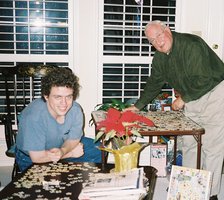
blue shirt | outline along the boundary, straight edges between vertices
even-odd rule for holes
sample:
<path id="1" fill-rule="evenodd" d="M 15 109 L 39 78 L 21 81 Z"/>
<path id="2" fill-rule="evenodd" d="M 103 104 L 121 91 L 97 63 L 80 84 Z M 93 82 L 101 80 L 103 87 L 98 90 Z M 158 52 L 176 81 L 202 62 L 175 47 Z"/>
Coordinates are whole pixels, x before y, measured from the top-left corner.
<path id="1" fill-rule="evenodd" d="M 52 116 L 49 112 L 47 106 L 46 102 L 41 99 L 36 99 L 27 106 L 21 113 L 19 121 L 19 129 L 18 134 L 16 140 L 16 144 L 18 149 L 28 154 L 29 151 L 39 151 L 48 150 L 52 148 L 60 148 L 64 142 L 69 139 L 78 139 L 78 140 L 82 137 L 83 133 L 83 114 L 80 105 L 74 101 L 72 106 L 65 116 L 65 120 L 63 124 L 59 124 Z"/>

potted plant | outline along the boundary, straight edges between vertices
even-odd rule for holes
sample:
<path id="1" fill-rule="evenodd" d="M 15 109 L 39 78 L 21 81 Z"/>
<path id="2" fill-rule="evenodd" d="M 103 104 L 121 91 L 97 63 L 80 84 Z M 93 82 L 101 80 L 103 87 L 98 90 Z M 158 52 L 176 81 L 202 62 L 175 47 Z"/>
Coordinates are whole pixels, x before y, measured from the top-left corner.
<path id="1" fill-rule="evenodd" d="M 136 141 L 137 137 L 142 137 L 140 133 L 139 134 L 140 123 L 144 123 L 148 126 L 154 126 L 154 123 L 149 119 L 143 116 L 136 113 L 130 111 L 122 112 L 114 108 L 109 108 L 105 119 L 97 123 L 96 129 L 98 130 L 95 140 L 96 141 L 103 139 L 106 145 L 100 148 L 102 150 L 113 153 L 115 158 L 115 171 L 122 171 L 137 167 L 138 157 L 139 152 L 143 146 Z"/>

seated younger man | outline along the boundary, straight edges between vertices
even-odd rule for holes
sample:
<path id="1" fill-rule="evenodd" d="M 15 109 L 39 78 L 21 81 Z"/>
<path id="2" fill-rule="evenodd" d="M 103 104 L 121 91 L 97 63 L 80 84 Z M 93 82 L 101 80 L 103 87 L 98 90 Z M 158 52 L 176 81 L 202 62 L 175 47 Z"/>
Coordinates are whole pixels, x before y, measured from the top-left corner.
<path id="1" fill-rule="evenodd" d="M 41 90 L 42 98 L 37 99 L 30 103 L 21 113 L 19 123 L 19 129 L 16 141 L 16 161 L 21 171 L 26 170 L 33 163 L 37 163 L 56 162 L 62 159 L 69 159 L 69 161 L 80 162 L 101 162 L 101 152 L 96 147 L 92 139 L 83 136 L 83 113 L 79 104 L 75 101 L 79 93 L 79 88 L 78 77 L 68 68 L 59 67 L 50 71 L 46 76 L 42 78 L 41 84 Z"/>

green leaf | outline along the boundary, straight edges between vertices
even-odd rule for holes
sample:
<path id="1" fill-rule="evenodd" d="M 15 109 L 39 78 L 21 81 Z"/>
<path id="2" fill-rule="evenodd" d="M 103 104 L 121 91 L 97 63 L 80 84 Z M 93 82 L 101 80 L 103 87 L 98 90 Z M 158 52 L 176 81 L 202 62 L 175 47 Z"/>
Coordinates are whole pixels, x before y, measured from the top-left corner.
<path id="1" fill-rule="evenodd" d="M 98 110 L 102 110 L 107 111 L 109 109 L 110 105 L 109 103 L 104 103 L 106 104 L 99 104 L 95 106 L 95 109 Z"/>
<path id="2" fill-rule="evenodd" d="M 106 134 L 105 141 L 107 141 L 115 136 L 116 136 L 116 131 L 114 130 L 112 130 Z"/>
<path id="3" fill-rule="evenodd" d="M 104 134 L 104 132 L 103 131 L 99 131 L 96 136 L 94 140 L 94 142 L 97 142 Z"/>
<path id="4" fill-rule="evenodd" d="M 111 99 L 111 103 L 98 104 L 95 106 L 95 110 L 102 110 L 106 111 L 110 108 L 114 108 L 120 111 L 121 111 L 126 108 L 130 106 L 130 104 L 127 104 L 121 101 L 122 100 L 115 99 Z"/>
<path id="5" fill-rule="evenodd" d="M 111 99 L 112 103 L 114 104 L 118 104 L 119 105 L 123 103 L 119 100 L 115 99 Z"/>
<path id="6" fill-rule="evenodd" d="M 111 99 L 113 107 L 114 107 L 121 111 L 122 110 L 125 108 L 125 104 L 121 101 L 117 99 Z"/>
<path id="7" fill-rule="evenodd" d="M 132 128 L 131 132 L 134 136 L 141 137 L 143 137 L 137 130 L 133 129 Z"/>
<path id="8" fill-rule="evenodd" d="M 113 149 L 119 149 L 123 146 L 125 145 L 125 140 L 122 140 L 122 139 L 118 137 L 114 137 L 114 141 L 113 139 L 112 144 Z"/>

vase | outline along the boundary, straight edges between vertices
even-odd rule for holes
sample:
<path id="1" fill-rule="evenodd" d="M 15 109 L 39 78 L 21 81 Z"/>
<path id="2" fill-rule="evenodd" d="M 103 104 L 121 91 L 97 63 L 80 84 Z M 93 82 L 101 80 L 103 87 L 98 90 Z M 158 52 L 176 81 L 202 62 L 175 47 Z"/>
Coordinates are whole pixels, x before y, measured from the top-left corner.
<path id="1" fill-rule="evenodd" d="M 118 172 L 127 171 L 137 167 L 138 163 L 139 152 L 146 146 L 146 144 L 135 142 L 129 145 L 125 146 L 124 146 L 117 150 L 109 149 L 105 148 L 101 149 L 103 148 L 100 149 L 103 150 L 113 153 L 114 157 L 115 167 L 113 170 L 114 172 Z"/>

